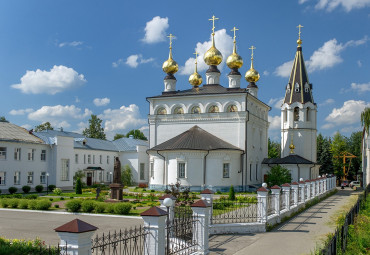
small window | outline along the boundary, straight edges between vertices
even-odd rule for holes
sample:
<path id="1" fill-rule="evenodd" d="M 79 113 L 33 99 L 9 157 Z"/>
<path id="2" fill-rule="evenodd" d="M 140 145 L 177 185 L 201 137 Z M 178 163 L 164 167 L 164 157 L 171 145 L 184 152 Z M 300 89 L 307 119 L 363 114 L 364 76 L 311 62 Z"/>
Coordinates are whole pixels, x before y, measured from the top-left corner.
<path id="1" fill-rule="evenodd" d="M 238 110 L 237 106 L 235 105 L 229 105 L 227 108 L 227 112 L 237 112 Z"/>
<path id="2" fill-rule="evenodd" d="M 0 172 L 0 185 L 6 185 L 6 172 Z"/>
<path id="3" fill-rule="evenodd" d="M 153 179 L 154 177 L 154 162 L 151 162 L 150 165 L 150 175 Z"/>
<path id="4" fill-rule="evenodd" d="M 102 172 L 99 172 L 99 181 L 102 182 L 103 181 L 102 178 L 103 176 Z"/>
<path id="5" fill-rule="evenodd" d="M 46 150 L 41 150 L 41 161 L 46 161 Z"/>
<path id="6" fill-rule="evenodd" d="M 159 108 L 157 111 L 157 115 L 166 115 L 167 113 L 166 109 L 163 107 Z"/>
<path id="7" fill-rule="evenodd" d="M 84 154 L 84 164 L 86 164 L 86 154 Z"/>
<path id="8" fill-rule="evenodd" d="M 75 154 L 75 163 L 78 164 L 79 159 L 79 155 L 77 154 Z"/>
<path id="9" fill-rule="evenodd" d="M 19 161 L 21 160 L 21 148 L 15 148 L 14 155 L 14 160 Z"/>
<path id="10" fill-rule="evenodd" d="M 252 164 L 250 164 L 250 173 L 249 171 L 250 175 L 249 178 L 250 176 L 250 181 L 252 181 Z"/>
<path id="11" fill-rule="evenodd" d="M 306 121 L 310 121 L 310 108 L 307 108 L 306 111 Z"/>
<path id="12" fill-rule="evenodd" d="M 107 155 L 107 163 L 108 165 L 110 160 L 109 159 L 109 155 Z"/>
<path id="13" fill-rule="evenodd" d="M 299 121 L 299 108 L 297 107 L 295 108 L 294 109 L 294 121 Z"/>
<path id="14" fill-rule="evenodd" d="M 27 179 L 27 184 L 33 184 L 33 172 L 28 172 Z"/>
<path id="15" fill-rule="evenodd" d="M 287 122 L 287 110 L 286 108 L 283 112 L 283 116 L 284 122 Z"/>
<path id="16" fill-rule="evenodd" d="M 41 172 L 40 179 L 40 184 L 45 184 L 46 182 L 46 172 Z"/>
<path id="17" fill-rule="evenodd" d="M 95 155 L 93 155 L 93 164 L 95 164 Z"/>
<path id="18" fill-rule="evenodd" d="M 21 175 L 20 171 L 16 171 L 14 174 L 14 185 L 20 185 L 20 173 Z"/>
<path id="19" fill-rule="evenodd" d="M 179 163 L 178 164 L 178 178 L 184 178 L 186 177 L 185 172 L 185 163 L 181 162 Z"/>
<path id="20" fill-rule="evenodd" d="M 91 164 L 91 155 L 88 155 L 88 164 Z"/>
<path id="21" fill-rule="evenodd" d="M 289 94 L 290 92 L 290 84 L 287 84 L 287 85 L 286 89 Z"/>
<path id="22" fill-rule="evenodd" d="M 184 114 L 184 111 L 182 107 L 176 107 L 174 110 L 174 114 Z"/>
<path id="23" fill-rule="evenodd" d="M 211 113 L 218 113 L 219 111 L 219 110 L 218 106 L 214 105 L 210 107 L 208 112 Z"/>
<path id="24" fill-rule="evenodd" d="M 194 114 L 200 114 L 201 112 L 200 107 L 199 106 L 195 106 L 191 109 L 191 113 Z"/>
<path id="25" fill-rule="evenodd" d="M 6 147 L 0 147 L 0 160 L 5 160 L 6 159 L 6 155 L 7 149 Z"/>
<path id="26" fill-rule="evenodd" d="M 102 155 L 100 155 L 99 158 L 99 162 L 101 165 L 103 160 L 102 159 Z"/>
<path id="27" fill-rule="evenodd" d="M 305 83 L 305 92 L 309 92 L 309 84 L 307 83 Z"/>
<path id="28" fill-rule="evenodd" d="M 28 149 L 28 154 L 27 152 L 28 160 L 29 161 L 33 161 L 34 159 L 35 149 Z"/>
<path id="29" fill-rule="evenodd" d="M 61 173 L 60 180 L 63 181 L 69 181 L 69 159 L 61 159 Z"/>
<path id="30" fill-rule="evenodd" d="M 223 166 L 223 178 L 229 178 L 230 167 L 230 163 L 224 163 Z"/>
<path id="31" fill-rule="evenodd" d="M 299 84 L 297 82 L 295 85 L 295 92 L 299 92 Z"/>
<path id="32" fill-rule="evenodd" d="M 140 163 L 140 180 L 145 180 L 145 163 Z"/>
<path id="33" fill-rule="evenodd" d="M 255 177 L 257 181 L 258 180 L 257 176 L 258 178 L 258 162 L 256 165 L 256 169 L 254 170 L 256 170 L 255 175 L 256 173 Z"/>

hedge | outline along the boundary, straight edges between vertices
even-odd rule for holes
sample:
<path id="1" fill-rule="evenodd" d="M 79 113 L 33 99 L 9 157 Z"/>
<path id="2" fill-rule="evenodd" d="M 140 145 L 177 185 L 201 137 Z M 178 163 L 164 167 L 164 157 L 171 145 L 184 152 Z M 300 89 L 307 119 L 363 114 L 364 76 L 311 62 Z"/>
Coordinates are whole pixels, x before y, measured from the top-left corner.
<path id="1" fill-rule="evenodd" d="M 131 209 L 132 205 L 128 203 L 116 203 L 114 206 L 114 213 L 117 214 L 123 215 L 128 214 L 129 214 L 129 213 Z"/>
<path id="2" fill-rule="evenodd" d="M 73 212 L 78 212 L 80 210 L 82 202 L 82 200 L 76 199 L 68 201 L 65 205 L 68 211 Z"/>
<path id="3" fill-rule="evenodd" d="M 22 191 L 26 194 L 28 194 L 30 192 L 31 188 L 32 187 L 25 185 L 27 186 L 23 186 L 22 189 Z"/>
<path id="4" fill-rule="evenodd" d="M 95 201 L 91 200 L 86 200 L 81 203 L 81 211 L 84 212 L 91 213 L 95 208 Z"/>
<path id="5" fill-rule="evenodd" d="M 42 192 L 44 188 L 43 185 L 37 185 L 35 188 L 36 192 L 41 193 Z"/>
<path id="6" fill-rule="evenodd" d="M 39 239 L 26 241 L 27 240 L 10 239 L 6 239 L 2 237 L 0 237 L 0 254 L 10 254 L 14 255 L 33 254 L 58 254 L 57 252 L 57 248 L 53 247 L 49 249 L 44 243 L 44 242 Z"/>

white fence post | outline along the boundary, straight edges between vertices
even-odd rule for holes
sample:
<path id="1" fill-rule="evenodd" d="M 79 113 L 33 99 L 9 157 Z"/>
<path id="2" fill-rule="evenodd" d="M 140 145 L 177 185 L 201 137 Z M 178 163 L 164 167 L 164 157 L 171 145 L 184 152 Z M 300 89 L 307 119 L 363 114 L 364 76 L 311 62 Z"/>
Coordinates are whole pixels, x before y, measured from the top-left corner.
<path id="1" fill-rule="evenodd" d="M 191 205 L 191 207 L 193 211 L 193 216 L 197 219 L 196 226 L 196 231 L 193 232 L 193 239 L 194 237 L 196 241 L 197 239 L 198 246 L 198 250 L 196 254 L 209 254 L 209 221 L 211 209 L 211 205 L 208 201 L 204 200 L 198 200 L 198 201 Z"/>
<path id="2" fill-rule="evenodd" d="M 307 193 L 307 197 L 306 195 L 307 199 L 305 200 L 310 200 L 311 196 L 310 191 L 311 191 L 311 187 L 310 182 L 311 181 L 307 180 L 305 182 L 305 189 Z"/>
<path id="3" fill-rule="evenodd" d="M 282 185 L 283 194 L 284 198 L 283 199 L 285 200 L 286 208 L 289 212 L 290 208 L 290 191 L 291 187 L 290 184 L 286 183 Z"/>
<path id="4" fill-rule="evenodd" d="M 319 186 L 320 182 L 319 179 L 315 179 L 316 189 L 316 196 L 319 196 L 320 192 L 320 184 Z"/>
<path id="5" fill-rule="evenodd" d="M 298 204 L 298 184 L 297 182 L 293 182 L 291 185 L 293 192 L 294 203 L 293 205 L 297 206 Z"/>
<path id="6" fill-rule="evenodd" d="M 92 244 L 91 240 L 93 235 L 98 228 L 79 219 L 75 219 L 55 229 L 58 235 L 61 240 L 60 245 L 61 247 L 65 247 L 67 251 L 65 254 L 70 255 L 91 255 Z"/>
<path id="7" fill-rule="evenodd" d="M 166 240 L 165 235 L 166 220 L 167 216 L 167 212 L 157 207 L 153 207 L 140 214 L 144 221 L 144 227 L 148 232 L 147 236 L 146 245 L 144 245 L 144 254 L 157 255 L 161 255 L 165 254 L 165 244 Z"/>
<path id="8" fill-rule="evenodd" d="M 299 184 L 300 193 L 301 199 L 301 203 L 305 203 L 305 183 L 304 181 L 300 181 Z"/>
<path id="9" fill-rule="evenodd" d="M 267 201 L 268 191 L 266 188 L 262 187 L 257 190 L 257 196 L 258 202 L 257 207 L 258 205 L 257 216 L 258 214 L 257 220 L 262 223 L 266 223 L 267 221 Z"/>
<path id="10" fill-rule="evenodd" d="M 280 192 L 281 188 L 279 186 L 275 185 L 272 188 L 271 186 L 271 190 L 274 202 L 274 208 L 275 214 L 279 215 L 280 217 Z"/>
<path id="11" fill-rule="evenodd" d="M 312 200 L 315 196 L 315 182 L 312 180 L 310 180 L 310 197 Z"/>
<path id="12" fill-rule="evenodd" d="M 175 214 L 174 209 L 177 198 L 172 195 L 168 194 L 165 195 L 159 198 L 160 204 L 160 208 L 165 211 L 167 211 L 167 207 L 163 204 L 164 200 L 164 199 L 169 198 L 172 200 L 172 204 L 169 208 L 169 218 L 170 222 L 172 222 L 174 218 Z"/>
<path id="13" fill-rule="evenodd" d="M 207 189 L 204 190 L 200 192 L 201 198 L 203 200 L 205 200 L 209 202 L 211 206 L 211 208 L 209 220 L 209 224 L 211 224 L 211 221 L 213 213 L 213 203 L 214 195 L 214 191 Z"/>

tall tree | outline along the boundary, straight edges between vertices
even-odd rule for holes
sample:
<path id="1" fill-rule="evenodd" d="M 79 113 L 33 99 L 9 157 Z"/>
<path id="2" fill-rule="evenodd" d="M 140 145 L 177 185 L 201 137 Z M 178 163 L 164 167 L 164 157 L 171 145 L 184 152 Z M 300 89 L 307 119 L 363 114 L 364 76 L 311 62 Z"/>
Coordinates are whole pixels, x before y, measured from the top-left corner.
<path id="1" fill-rule="evenodd" d="M 52 127 L 50 122 L 47 122 L 43 123 L 35 127 L 35 132 L 38 132 L 46 130 L 54 130 L 54 128 Z"/>
<path id="2" fill-rule="evenodd" d="M 320 175 L 328 173 L 333 173 L 334 171 L 333 166 L 333 162 L 332 160 L 333 156 L 331 152 L 331 141 L 330 137 L 326 137 L 324 138 L 320 133 L 317 138 L 317 162 L 321 165 L 319 171 Z"/>
<path id="3" fill-rule="evenodd" d="M 122 134 L 118 134 L 118 132 L 114 137 L 113 141 L 114 140 L 117 140 L 124 137 L 126 136 Z"/>
<path id="4" fill-rule="evenodd" d="M 4 117 L 6 116 L 0 116 L 0 122 L 10 122 Z"/>
<path id="5" fill-rule="evenodd" d="M 124 136 L 126 137 L 130 137 L 128 136 L 133 135 L 133 138 L 147 141 L 148 140 L 146 136 L 143 133 L 143 132 L 137 129 L 135 129 L 130 131 Z"/>
<path id="6" fill-rule="evenodd" d="M 272 167 L 271 167 L 270 171 L 267 174 L 267 180 L 268 187 L 272 187 L 272 186 L 276 185 L 280 186 L 285 183 L 290 183 L 292 179 L 291 176 L 290 171 L 286 168 L 279 165 L 277 165 Z"/>
<path id="7" fill-rule="evenodd" d="M 369 134 L 370 122 L 370 108 L 368 107 L 367 106 L 361 114 L 361 120 L 362 126 L 364 126 L 366 133 Z"/>
<path id="8" fill-rule="evenodd" d="M 104 132 L 104 128 L 102 126 L 102 121 L 101 119 L 97 117 L 97 115 L 92 114 L 90 119 L 89 120 L 89 127 L 84 129 L 83 134 L 85 136 L 91 138 L 101 139 L 105 140 L 106 138 L 106 136 Z"/>
<path id="9" fill-rule="evenodd" d="M 330 149 L 333 156 L 333 159 L 334 173 L 336 176 L 341 177 L 343 176 L 343 159 L 339 157 L 345 152 L 347 148 L 347 144 L 346 137 L 345 137 L 338 132 L 336 132 L 333 138 L 333 140 L 331 144 L 331 149 Z"/>
<path id="10" fill-rule="evenodd" d="M 281 148 L 280 143 L 278 143 L 270 140 L 272 139 L 268 138 L 268 158 L 280 158 L 281 156 Z"/>
<path id="11" fill-rule="evenodd" d="M 347 151 L 352 154 L 356 156 L 356 158 L 351 159 L 351 163 L 349 171 L 350 179 L 357 179 L 353 177 L 355 177 L 360 169 L 361 169 L 362 160 L 361 155 L 362 132 L 358 131 L 359 132 L 353 132 L 348 140 L 348 145 Z"/>

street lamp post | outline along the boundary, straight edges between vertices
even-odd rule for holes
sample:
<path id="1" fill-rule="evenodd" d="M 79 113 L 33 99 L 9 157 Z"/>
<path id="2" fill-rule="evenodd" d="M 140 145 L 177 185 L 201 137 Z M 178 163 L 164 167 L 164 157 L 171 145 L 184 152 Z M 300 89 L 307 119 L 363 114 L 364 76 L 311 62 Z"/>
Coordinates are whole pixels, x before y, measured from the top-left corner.
<path id="1" fill-rule="evenodd" d="M 112 184 L 112 172 L 110 172 L 110 184 Z"/>
<path id="2" fill-rule="evenodd" d="M 47 177 L 46 184 L 47 184 L 46 186 L 47 192 L 47 196 L 48 194 L 48 190 L 49 192 L 48 187 L 48 181 L 49 173 L 46 173 L 46 179 Z"/>
<path id="3" fill-rule="evenodd" d="M 166 206 L 167 210 L 167 225 L 166 223 L 167 229 L 167 236 L 166 241 L 167 239 L 167 244 L 166 251 L 167 249 L 167 254 L 169 254 L 170 248 L 170 216 L 169 208 L 172 206 L 173 202 L 171 198 L 165 198 L 163 202 L 163 205 Z"/>

